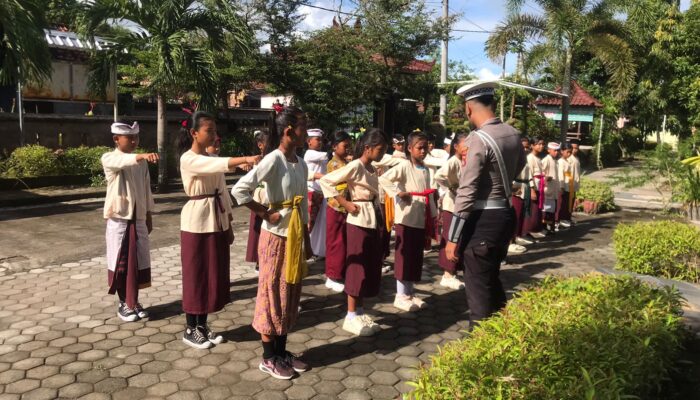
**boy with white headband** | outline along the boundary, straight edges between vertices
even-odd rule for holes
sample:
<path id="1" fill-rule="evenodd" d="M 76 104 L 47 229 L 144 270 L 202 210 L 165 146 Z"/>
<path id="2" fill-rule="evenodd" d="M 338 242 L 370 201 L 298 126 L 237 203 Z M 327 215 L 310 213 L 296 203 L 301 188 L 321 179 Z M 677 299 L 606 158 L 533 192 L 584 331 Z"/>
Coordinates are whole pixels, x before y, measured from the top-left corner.
<path id="1" fill-rule="evenodd" d="M 557 160 L 559 156 L 560 145 L 555 142 L 549 142 L 547 148 L 548 155 L 542 161 L 543 173 L 545 177 L 545 196 L 543 210 L 544 215 L 543 219 L 548 233 L 554 233 L 555 229 L 554 222 L 557 203 L 560 193 L 558 166 Z"/>
<path id="2" fill-rule="evenodd" d="M 322 190 L 318 180 L 322 178 L 327 172 L 327 165 L 329 160 L 328 153 L 323 151 L 323 138 L 324 132 L 320 129 L 307 129 L 307 142 L 308 148 L 304 155 L 304 160 L 308 167 L 308 190 L 309 218 L 308 229 L 310 233 L 311 246 L 314 257 L 309 261 L 314 262 L 324 258 L 326 250 L 326 199 L 324 198 Z"/>
<path id="3" fill-rule="evenodd" d="M 114 123 L 111 127 L 115 149 L 111 152 L 105 153 L 101 158 L 107 184 L 104 211 L 103 215 L 107 221 L 106 232 L 107 257 L 109 294 L 117 293 L 119 300 L 117 316 L 123 320 L 129 322 L 148 317 L 147 313 L 138 301 L 138 290 L 151 286 L 149 234 L 152 230 L 151 214 L 154 208 L 154 202 L 150 187 L 150 178 L 147 162 L 156 163 L 160 160 L 157 153 L 133 154 L 139 143 L 139 126 L 135 121 L 132 125 L 121 123 Z"/>

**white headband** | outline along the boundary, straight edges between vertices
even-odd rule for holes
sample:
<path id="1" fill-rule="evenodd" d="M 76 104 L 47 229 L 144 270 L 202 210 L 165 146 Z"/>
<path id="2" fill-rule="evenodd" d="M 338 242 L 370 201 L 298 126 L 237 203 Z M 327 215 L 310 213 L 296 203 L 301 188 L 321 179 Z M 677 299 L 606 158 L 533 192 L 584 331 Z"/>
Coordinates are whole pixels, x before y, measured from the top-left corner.
<path id="1" fill-rule="evenodd" d="M 308 129 L 307 132 L 308 137 L 322 137 L 324 134 L 324 132 L 320 129 Z"/>
<path id="2" fill-rule="evenodd" d="M 395 139 L 397 138 L 392 138 L 393 145 L 394 144 L 400 144 L 405 142 L 405 139 L 402 138 L 401 140 Z"/>
<path id="3" fill-rule="evenodd" d="M 139 127 L 138 122 L 134 122 L 131 126 L 125 123 L 116 122 L 111 125 L 111 133 L 118 135 L 135 135 L 139 133 Z"/>
<path id="4" fill-rule="evenodd" d="M 548 149 L 557 150 L 561 149 L 560 148 L 560 145 L 558 143 L 554 142 L 550 142 L 549 144 L 548 142 Z"/>

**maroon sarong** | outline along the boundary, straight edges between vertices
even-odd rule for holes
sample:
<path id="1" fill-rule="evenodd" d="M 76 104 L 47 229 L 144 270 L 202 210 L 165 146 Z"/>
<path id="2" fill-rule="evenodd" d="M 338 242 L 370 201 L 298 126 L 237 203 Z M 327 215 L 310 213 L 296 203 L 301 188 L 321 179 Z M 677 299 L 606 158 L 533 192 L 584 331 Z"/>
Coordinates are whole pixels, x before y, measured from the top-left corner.
<path id="1" fill-rule="evenodd" d="M 249 223 L 249 229 L 245 261 L 258 263 L 258 245 L 260 234 L 261 226 L 263 221 L 262 218 L 258 217 L 255 213 L 251 212 Z"/>
<path id="2" fill-rule="evenodd" d="M 557 204 L 556 211 L 555 222 L 557 223 L 562 220 L 567 221 L 571 221 L 571 211 L 569 208 L 569 201 L 570 193 L 566 191 L 562 191 L 559 196 Z"/>
<path id="3" fill-rule="evenodd" d="M 346 218 L 347 214 L 336 211 L 331 207 L 326 207 L 326 250 L 325 273 L 328 278 L 338 281 L 344 279 L 346 263 Z"/>
<path id="4" fill-rule="evenodd" d="M 373 229 L 361 227 L 347 223 L 346 225 L 347 237 L 347 256 L 346 261 L 347 265 L 345 275 L 345 293 L 351 296 L 358 297 L 373 297 L 378 295 L 380 290 L 382 254 L 382 244 L 380 240 L 380 230 L 385 230 L 378 220 L 378 228 Z"/>
<path id="5" fill-rule="evenodd" d="M 134 309 L 138 301 L 138 289 L 143 288 L 150 287 L 151 283 L 150 269 L 139 270 L 138 263 L 137 238 L 136 225 L 135 220 L 129 220 L 122 241 L 121 248 L 114 272 L 108 270 L 108 274 L 109 294 L 115 294 L 118 289 L 125 288 L 125 302 L 129 308 Z"/>
<path id="6" fill-rule="evenodd" d="M 523 234 L 535 232 L 540 232 L 543 230 L 542 219 L 542 212 L 538 205 L 538 200 L 532 200 L 530 206 L 530 216 L 524 220 Z"/>
<path id="7" fill-rule="evenodd" d="M 308 201 L 309 223 L 309 227 L 308 232 L 311 233 L 314 227 L 316 219 L 320 210 L 324 198 L 322 192 L 317 192 L 313 191 L 308 193 Z"/>
<path id="8" fill-rule="evenodd" d="M 230 258 L 229 247 L 226 232 L 194 233 L 181 231 L 181 251 L 183 294 L 182 307 L 184 312 L 190 314 L 207 314 L 221 310 L 230 300 Z"/>
<path id="9" fill-rule="evenodd" d="M 525 234 L 524 231 L 525 220 L 524 209 L 524 200 L 518 196 L 512 196 L 512 203 L 515 213 L 516 220 L 512 238 L 521 237 Z"/>
<path id="10" fill-rule="evenodd" d="M 443 228 L 442 233 L 440 238 L 439 251 L 438 264 L 444 271 L 448 272 L 453 275 L 456 273 L 456 269 L 460 262 L 453 262 L 448 259 L 445 252 L 445 248 L 448 241 L 449 228 L 451 223 L 452 216 L 453 214 L 451 212 L 442 210 L 440 214 L 441 216 L 441 221 Z"/>
<path id="11" fill-rule="evenodd" d="M 394 227 L 396 235 L 395 258 L 395 276 L 397 280 L 413 282 L 417 282 L 421 280 L 424 255 L 423 251 L 426 238 L 425 228 L 415 228 L 400 224 L 395 224 Z"/>

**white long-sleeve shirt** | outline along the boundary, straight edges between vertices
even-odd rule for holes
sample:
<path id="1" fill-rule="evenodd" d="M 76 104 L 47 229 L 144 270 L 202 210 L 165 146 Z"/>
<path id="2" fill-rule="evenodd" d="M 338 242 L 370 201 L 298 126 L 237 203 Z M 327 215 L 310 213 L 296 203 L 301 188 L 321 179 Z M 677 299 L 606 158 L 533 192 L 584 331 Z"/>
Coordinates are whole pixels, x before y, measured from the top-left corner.
<path id="1" fill-rule="evenodd" d="M 264 181 L 267 199 L 271 208 L 278 210 L 282 218 L 276 225 L 263 220 L 262 229 L 279 236 L 287 237 L 287 230 L 291 216 L 291 208 L 280 208 L 276 206 L 285 201 L 291 200 L 296 196 L 302 196 L 303 198 L 300 210 L 303 224 L 307 224 L 309 219 L 308 210 L 307 184 L 308 171 L 306 163 L 297 155 L 297 162 L 293 163 L 288 161 L 280 150 L 274 150 L 260 161 L 256 168 L 250 171 L 233 186 L 231 193 L 239 205 L 243 205 L 253 201 L 252 192 Z"/>
<path id="2" fill-rule="evenodd" d="M 358 206 L 359 210 L 358 214 L 352 214 L 348 213 L 346 222 L 350 224 L 366 228 L 377 228 L 377 222 L 374 204 L 377 200 L 379 187 L 377 173 L 368 171 L 359 159 L 352 161 L 346 165 L 326 175 L 319 180 L 325 197 L 329 198 L 341 195 L 337 189 L 337 185 L 343 183 L 347 183 L 350 200 Z"/>
<path id="3" fill-rule="evenodd" d="M 379 177 L 379 184 L 390 197 L 395 198 L 399 192 L 423 192 L 430 188 L 430 176 L 427 167 L 416 167 L 411 161 L 405 160 L 389 170 Z M 426 200 L 431 208 L 431 214 L 433 218 L 437 218 L 437 208 L 431 196 L 427 198 L 422 196 L 413 196 L 410 201 L 406 201 L 398 199 L 395 202 L 395 223 L 417 228 L 425 228 Z"/>
<path id="4" fill-rule="evenodd" d="M 150 187 L 150 176 L 146 160 L 136 161 L 137 154 L 121 152 L 118 148 L 113 151 L 103 154 L 101 160 L 107 183 L 107 188 L 103 215 L 105 219 L 113 218 L 131 220 L 134 216 L 134 210 L 136 211 L 135 220 L 145 220 L 147 213 L 154 210 L 154 201 Z"/>
<path id="5" fill-rule="evenodd" d="M 457 156 L 453 156 L 448 159 L 447 163 L 438 169 L 435 174 L 434 179 L 435 181 L 445 192 L 442 202 L 442 209 L 451 213 L 454 212 L 454 208 L 456 196 L 456 191 L 459 187 L 459 178 L 462 162 Z"/>
<path id="6" fill-rule="evenodd" d="M 195 200 L 191 198 L 183 208 L 181 214 L 181 231 L 196 233 L 207 233 L 223 231 L 229 229 L 232 216 L 232 201 L 228 195 L 225 183 L 224 173 L 229 171 L 229 157 L 215 157 L 198 154 L 189 149 L 180 157 L 180 170 L 184 191 L 190 197 L 205 195 L 212 195 L 218 192 L 223 211 L 217 206 L 217 201 L 213 196 Z"/>
<path id="7" fill-rule="evenodd" d="M 316 173 L 326 174 L 327 170 L 328 157 L 328 153 L 309 149 L 304 153 L 304 162 L 306 163 L 308 170 L 308 191 L 312 191 L 321 192 L 321 187 L 318 181 L 315 177 Z"/>

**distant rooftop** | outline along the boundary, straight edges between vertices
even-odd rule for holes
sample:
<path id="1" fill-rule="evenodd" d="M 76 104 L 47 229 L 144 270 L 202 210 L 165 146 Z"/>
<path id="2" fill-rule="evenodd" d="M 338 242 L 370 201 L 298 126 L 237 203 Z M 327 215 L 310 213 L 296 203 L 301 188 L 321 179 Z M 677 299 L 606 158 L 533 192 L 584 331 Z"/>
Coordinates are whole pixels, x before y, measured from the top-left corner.
<path id="1" fill-rule="evenodd" d="M 109 46 L 109 42 L 96 36 L 94 42 L 87 41 L 80 38 L 76 33 L 51 29 L 45 29 L 45 38 L 50 48 L 60 49 L 75 50 L 79 51 L 84 50 L 89 50 L 93 49 L 102 50 Z"/>
<path id="2" fill-rule="evenodd" d="M 602 103 L 590 94 L 584 89 L 574 80 L 571 81 L 572 85 L 570 99 L 571 97 L 570 106 L 587 107 L 603 107 Z M 558 97 L 540 97 L 534 102 L 538 105 L 546 105 L 561 106 L 562 102 L 562 99 Z M 557 87 L 555 92 L 561 93 L 561 87 Z"/>

